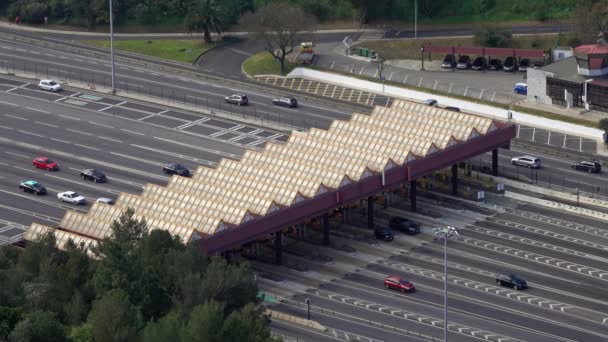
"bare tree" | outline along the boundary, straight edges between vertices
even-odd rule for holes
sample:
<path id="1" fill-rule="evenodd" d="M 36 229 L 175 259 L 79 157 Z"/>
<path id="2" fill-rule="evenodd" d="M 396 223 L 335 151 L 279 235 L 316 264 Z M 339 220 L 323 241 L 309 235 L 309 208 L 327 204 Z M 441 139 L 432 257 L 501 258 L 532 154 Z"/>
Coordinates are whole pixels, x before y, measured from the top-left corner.
<path id="1" fill-rule="evenodd" d="M 297 40 L 296 36 L 300 33 L 315 26 L 317 19 L 303 11 L 301 7 L 281 2 L 273 2 L 265 6 L 255 13 L 247 13 L 241 19 L 241 25 L 262 38 L 265 43 L 265 48 L 275 59 L 279 61 L 281 68 L 281 74 L 285 75 L 285 60 L 288 54 L 292 53 L 297 44 Z"/>
<path id="2" fill-rule="evenodd" d="M 584 43 L 593 43 L 597 40 L 598 34 L 603 34 L 604 38 L 608 38 L 608 0 L 601 0 L 597 1 L 593 1 L 591 5 L 587 3 L 578 6 L 574 13 L 574 29 L 579 39 Z"/>

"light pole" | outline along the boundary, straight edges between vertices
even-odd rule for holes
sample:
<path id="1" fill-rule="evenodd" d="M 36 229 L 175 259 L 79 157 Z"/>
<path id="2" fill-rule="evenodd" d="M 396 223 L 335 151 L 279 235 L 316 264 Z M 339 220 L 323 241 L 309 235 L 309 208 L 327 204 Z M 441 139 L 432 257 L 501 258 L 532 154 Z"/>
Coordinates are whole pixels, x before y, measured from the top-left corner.
<path id="1" fill-rule="evenodd" d="M 447 342 L 448 330 L 448 311 L 447 300 L 448 296 L 447 287 L 447 239 L 456 239 L 460 236 L 456 228 L 448 226 L 444 228 L 435 228 L 434 231 L 436 238 L 444 240 L 444 342 Z"/>
<path id="2" fill-rule="evenodd" d="M 112 1 L 114 0 L 108 0 L 109 2 L 110 27 L 110 36 L 111 58 L 111 73 L 112 93 L 114 94 L 116 93 L 115 80 L 115 66 L 114 57 L 113 36 L 113 16 Z"/>
<path id="3" fill-rule="evenodd" d="M 418 0 L 415 0 L 415 17 L 414 34 L 414 39 L 417 40 L 417 25 L 418 7 Z"/>
<path id="4" fill-rule="evenodd" d="M 308 297 L 307 299 L 306 297 L 305 302 L 307 305 L 307 318 L 310 322 L 311 317 L 310 312 L 310 301 Z"/>

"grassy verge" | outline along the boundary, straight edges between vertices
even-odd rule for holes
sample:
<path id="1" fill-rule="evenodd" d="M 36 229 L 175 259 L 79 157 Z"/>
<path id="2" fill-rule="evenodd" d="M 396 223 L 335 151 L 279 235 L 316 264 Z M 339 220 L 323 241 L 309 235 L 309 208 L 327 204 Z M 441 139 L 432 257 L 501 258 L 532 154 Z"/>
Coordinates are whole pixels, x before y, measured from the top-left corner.
<path id="1" fill-rule="evenodd" d="M 198 40 L 114 40 L 114 46 L 116 49 L 161 58 L 182 62 L 191 63 L 202 53 L 216 46 L 224 44 L 224 42 L 220 42 L 208 44 Z M 110 48 L 110 42 L 108 41 L 84 41 L 88 44 Z"/>
<path id="2" fill-rule="evenodd" d="M 357 46 L 373 49 L 386 59 L 420 59 L 421 55 L 420 48 L 425 45 L 444 46 L 452 46 L 456 47 L 460 46 L 475 47 L 480 46 L 474 42 L 473 38 L 430 38 L 432 39 L 408 40 L 375 40 L 365 41 Z M 518 48 L 529 48 L 546 50 L 552 47 L 563 38 L 556 35 L 533 35 L 529 36 L 517 36 L 513 37 L 513 47 Z M 439 53 L 430 55 L 434 59 L 441 59 L 445 56 Z"/>
<path id="3" fill-rule="evenodd" d="M 267 52 L 265 51 L 254 55 L 248 58 L 243 64 L 243 69 L 247 74 L 251 76 L 262 75 L 280 75 L 280 63 Z M 297 64 L 291 63 L 286 60 L 285 63 L 285 74 L 287 74 L 293 70 Z"/>

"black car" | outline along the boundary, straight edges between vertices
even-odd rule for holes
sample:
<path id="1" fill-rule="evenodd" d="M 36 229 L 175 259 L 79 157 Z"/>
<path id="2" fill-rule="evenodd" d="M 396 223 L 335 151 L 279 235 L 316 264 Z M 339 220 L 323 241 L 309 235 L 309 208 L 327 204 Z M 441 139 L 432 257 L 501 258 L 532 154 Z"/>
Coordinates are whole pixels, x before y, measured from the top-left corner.
<path id="1" fill-rule="evenodd" d="M 510 56 L 506 58 L 503 66 L 503 70 L 508 72 L 512 72 L 517 70 L 517 64 L 515 59 L 513 59 L 515 58 Z"/>
<path id="2" fill-rule="evenodd" d="M 594 160 L 590 161 L 582 161 L 570 164 L 573 169 L 587 172 L 592 173 L 600 173 L 601 171 L 601 165 L 597 160 Z"/>
<path id="3" fill-rule="evenodd" d="M 85 169 L 81 171 L 80 175 L 81 179 L 86 180 L 90 180 L 96 183 L 103 183 L 107 181 L 107 179 L 105 175 L 100 171 L 95 169 Z"/>
<path id="4" fill-rule="evenodd" d="M 527 282 L 523 279 L 515 275 L 503 273 L 504 274 L 498 274 L 496 277 L 496 281 L 497 285 L 511 287 L 517 290 L 525 289 L 529 286 L 527 286 Z"/>
<path id="5" fill-rule="evenodd" d="M 374 234 L 376 239 L 386 241 L 391 241 L 395 238 L 391 230 L 387 228 L 383 227 L 379 227 L 374 230 Z"/>
<path id="6" fill-rule="evenodd" d="M 477 57 L 474 61 L 471 67 L 474 70 L 483 70 L 486 66 L 486 59 L 483 57 Z"/>
<path id="7" fill-rule="evenodd" d="M 487 70 L 498 70 L 502 68 L 502 64 L 500 60 L 498 59 L 491 59 L 488 64 L 487 68 L 489 69 Z"/>
<path id="8" fill-rule="evenodd" d="M 32 180 L 28 180 L 28 181 L 21 182 L 19 185 L 19 189 L 24 192 L 29 192 L 34 194 L 35 195 L 43 195 L 47 193 L 46 188 L 36 181 Z"/>
<path id="9" fill-rule="evenodd" d="M 448 106 L 443 109 L 456 112 L 460 112 L 460 108 L 452 106 Z"/>
<path id="10" fill-rule="evenodd" d="M 183 166 L 183 165 L 176 163 L 171 163 L 171 162 L 166 164 L 163 168 L 163 170 L 164 174 L 171 175 L 177 174 L 177 175 L 185 177 L 190 177 L 191 175 L 190 170 Z"/>
<path id="11" fill-rule="evenodd" d="M 389 225 L 391 229 L 403 232 L 409 234 L 416 234 L 420 233 L 420 225 L 406 218 L 402 217 L 394 217 L 389 220 Z"/>
<path id="12" fill-rule="evenodd" d="M 294 108 L 298 106 L 298 102 L 297 101 L 294 97 L 288 96 L 286 97 L 273 98 L 272 103 L 275 105 L 282 106 L 290 108 Z"/>
<path id="13" fill-rule="evenodd" d="M 530 60 L 528 59 L 522 59 L 519 64 L 519 71 L 521 72 L 525 72 L 528 70 L 526 69 L 530 67 Z"/>
<path id="14" fill-rule="evenodd" d="M 456 60 L 454 55 L 450 54 L 449 54 L 444 57 L 441 67 L 442 65 L 442 68 L 454 68 L 456 65 Z"/>
<path id="15" fill-rule="evenodd" d="M 469 56 L 467 55 L 461 55 L 458 61 L 457 68 L 458 69 L 467 69 L 471 67 L 471 60 Z"/>

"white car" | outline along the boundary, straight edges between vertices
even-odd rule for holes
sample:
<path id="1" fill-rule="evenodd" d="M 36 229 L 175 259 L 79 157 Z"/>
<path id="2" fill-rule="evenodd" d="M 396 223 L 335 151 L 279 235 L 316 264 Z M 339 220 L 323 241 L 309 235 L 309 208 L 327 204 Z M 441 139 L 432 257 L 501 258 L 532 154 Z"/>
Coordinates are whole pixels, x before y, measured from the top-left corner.
<path id="1" fill-rule="evenodd" d="M 98 203 L 100 203 L 108 205 L 114 205 L 115 202 L 114 199 L 102 197 L 103 198 L 99 198 L 95 201 Z"/>
<path id="2" fill-rule="evenodd" d="M 62 90 L 62 86 L 58 83 L 52 80 L 41 80 L 38 85 L 39 89 L 53 92 L 57 92 Z"/>
<path id="3" fill-rule="evenodd" d="M 62 202 L 65 202 L 75 204 L 82 205 L 86 203 L 86 198 L 73 191 L 65 191 L 67 192 L 62 192 L 57 194 L 57 198 Z"/>
<path id="4" fill-rule="evenodd" d="M 513 165 L 524 166 L 524 167 L 533 168 L 537 169 L 541 167 L 541 160 L 538 158 L 533 156 L 525 155 L 527 156 L 523 156 L 513 157 L 511 161 Z"/>

